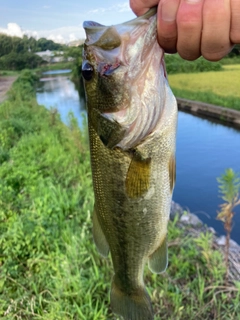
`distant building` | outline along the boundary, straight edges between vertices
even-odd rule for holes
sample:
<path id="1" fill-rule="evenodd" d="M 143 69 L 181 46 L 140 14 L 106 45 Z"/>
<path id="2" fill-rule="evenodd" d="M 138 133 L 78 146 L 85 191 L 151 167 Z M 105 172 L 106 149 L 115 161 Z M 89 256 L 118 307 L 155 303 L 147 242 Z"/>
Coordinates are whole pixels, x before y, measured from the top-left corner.
<path id="1" fill-rule="evenodd" d="M 66 61 L 66 60 L 63 55 L 65 53 L 62 51 L 55 51 L 45 50 L 47 51 L 38 52 L 34 53 L 36 54 L 41 57 L 41 58 L 49 63 L 54 63 Z"/>
<path id="2" fill-rule="evenodd" d="M 50 63 L 52 59 L 54 56 L 54 52 L 49 50 L 45 50 L 47 51 L 37 52 L 34 53 L 36 54 L 42 58 L 44 60 Z"/>
<path id="3" fill-rule="evenodd" d="M 66 60 L 63 56 L 56 56 L 58 57 L 53 57 L 51 61 L 51 63 L 53 63 L 62 62 Z"/>

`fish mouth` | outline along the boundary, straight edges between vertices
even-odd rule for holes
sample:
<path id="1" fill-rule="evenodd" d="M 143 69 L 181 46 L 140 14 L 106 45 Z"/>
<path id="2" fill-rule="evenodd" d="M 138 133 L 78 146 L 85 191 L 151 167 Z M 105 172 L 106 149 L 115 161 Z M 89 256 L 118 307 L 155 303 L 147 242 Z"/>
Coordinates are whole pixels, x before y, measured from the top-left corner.
<path id="1" fill-rule="evenodd" d="M 164 106 L 165 96 L 165 69 L 163 61 L 163 50 L 158 46 L 157 37 L 156 7 L 151 9 L 144 15 L 124 23 L 108 27 L 95 22 L 89 21 L 84 22 L 84 26 L 87 38 L 85 42 L 86 50 L 85 58 L 88 59 L 88 52 L 90 52 L 89 57 L 93 57 L 99 77 L 113 77 L 117 83 L 119 79 L 123 86 L 117 89 L 120 96 L 124 90 L 128 92 L 129 101 L 126 105 L 124 98 L 115 110 L 107 111 L 102 112 L 102 116 L 113 122 L 117 122 L 124 130 L 125 134 L 117 146 L 125 150 L 133 148 L 153 132 L 160 121 Z"/>
<path id="2" fill-rule="evenodd" d="M 96 45 L 102 47 L 101 44 L 102 44 L 99 40 L 104 36 L 104 32 L 108 34 L 108 37 L 106 37 L 106 41 L 108 46 L 114 42 L 115 43 L 116 41 L 115 36 L 117 39 L 119 34 L 120 35 L 126 33 L 129 29 L 146 23 L 149 19 L 151 17 L 155 15 L 157 11 L 157 7 L 153 7 L 143 15 L 126 22 L 112 26 L 108 26 L 92 21 L 84 21 L 83 24 L 83 28 L 85 29 L 86 35 L 85 45 L 88 46 L 92 45 Z M 116 32 L 112 37 L 109 37 L 109 34 L 108 29 L 117 30 L 117 34 Z M 118 44 L 119 45 L 121 44 L 121 40 Z M 115 45 L 115 49 L 117 47 L 116 43 Z"/>

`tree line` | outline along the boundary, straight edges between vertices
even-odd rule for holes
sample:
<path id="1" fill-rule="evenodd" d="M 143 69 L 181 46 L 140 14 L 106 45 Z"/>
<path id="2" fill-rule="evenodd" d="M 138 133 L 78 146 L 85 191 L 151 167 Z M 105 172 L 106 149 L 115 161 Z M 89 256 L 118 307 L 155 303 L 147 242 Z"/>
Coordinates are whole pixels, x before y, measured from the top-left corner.
<path id="1" fill-rule="evenodd" d="M 5 34 L 0 34 L 0 70 L 21 70 L 27 68 L 35 68 L 40 66 L 45 63 L 42 58 L 35 54 L 36 52 L 49 50 L 52 51 L 64 51 L 65 58 L 70 57 L 74 58 L 75 61 L 73 69 L 74 77 L 79 77 L 81 74 L 82 52 L 83 45 L 76 47 L 69 47 L 65 45 L 59 44 L 45 38 L 36 39 L 33 37 L 29 37 L 25 34 L 22 38 L 15 36 L 9 36 Z M 232 50 L 227 57 L 232 58 L 240 55 L 240 44 L 237 44 Z"/>
<path id="2" fill-rule="evenodd" d="M 44 38 L 36 39 L 32 37 L 25 35 L 21 38 L 16 36 L 9 36 L 5 34 L 0 34 L 0 70 L 21 70 L 27 68 L 35 68 L 39 66 L 44 63 L 43 59 L 35 54 L 35 52 L 50 50 L 51 51 L 58 51 L 63 50 L 67 47 L 64 45 L 58 44 L 51 40 Z"/>

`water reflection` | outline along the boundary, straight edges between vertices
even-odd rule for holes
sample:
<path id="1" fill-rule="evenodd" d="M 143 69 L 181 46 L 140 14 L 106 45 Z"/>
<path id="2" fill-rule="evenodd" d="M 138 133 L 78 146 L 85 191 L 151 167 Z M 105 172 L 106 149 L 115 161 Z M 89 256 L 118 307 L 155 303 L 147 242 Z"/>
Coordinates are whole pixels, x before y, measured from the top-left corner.
<path id="1" fill-rule="evenodd" d="M 42 73 L 44 75 L 56 75 L 65 74 L 69 74 L 71 73 L 71 69 L 62 69 L 60 70 L 49 70 Z"/>
<path id="2" fill-rule="evenodd" d="M 56 108 L 61 116 L 61 120 L 66 124 L 68 124 L 68 115 L 70 111 L 73 112 L 78 121 L 79 126 L 81 127 L 83 123 L 83 118 L 82 113 L 86 114 L 85 99 L 83 90 L 79 90 L 78 86 L 71 81 L 68 75 L 62 74 L 62 71 L 51 71 L 45 72 L 40 80 L 37 90 L 37 99 L 38 103 L 45 106 L 49 109 L 52 108 Z M 66 71 L 63 73 L 67 73 Z"/>

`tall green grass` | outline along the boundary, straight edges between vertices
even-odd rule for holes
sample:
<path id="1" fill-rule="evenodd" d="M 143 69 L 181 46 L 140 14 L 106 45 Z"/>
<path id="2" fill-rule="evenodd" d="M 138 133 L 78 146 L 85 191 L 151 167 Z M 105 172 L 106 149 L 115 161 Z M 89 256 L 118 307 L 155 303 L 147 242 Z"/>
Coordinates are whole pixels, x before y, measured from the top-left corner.
<path id="1" fill-rule="evenodd" d="M 76 120 L 70 115 L 68 128 L 62 124 L 55 110 L 49 111 L 36 103 L 34 88 L 36 77 L 26 70 L 14 85 L 9 94 L 9 99 L 0 105 L 0 291 L 0 318 L 8 320 L 17 319 L 66 320 L 103 320 L 120 319 L 113 315 L 109 303 L 109 291 L 113 272 L 110 259 L 104 259 L 99 256 L 93 244 L 91 214 L 93 206 L 93 197 L 87 136 L 85 129 L 79 130 Z M 152 275 L 146 267 L 145 275 L 146 283 L 152 299 L 156 320 L 183 319 L 239 319 L 240 309 L 240 284 L 226 286 L 223 279 L 225 271 L 221 254 L 213 248 L 211 233 L 203 234 L 195 239 L 187 234 L 180 226 L 177 217 L 169 226 L 169 267 L 166 273 L 159 275 Z"/>

